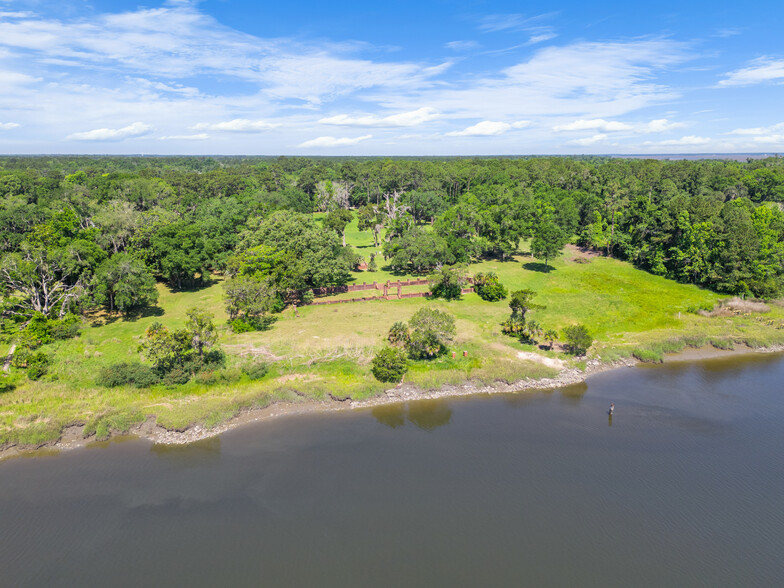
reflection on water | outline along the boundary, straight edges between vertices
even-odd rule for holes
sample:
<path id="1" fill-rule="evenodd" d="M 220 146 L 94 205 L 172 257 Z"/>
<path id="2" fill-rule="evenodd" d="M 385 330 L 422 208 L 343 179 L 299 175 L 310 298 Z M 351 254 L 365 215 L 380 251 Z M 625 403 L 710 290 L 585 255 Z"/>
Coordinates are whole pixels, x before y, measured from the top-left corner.
<path id="1" fill-rule="evenodd" d="M 91 451 L 64 452 L 60 457 L 0 462 L 0 586 L 60 587 L 123 586 L 358 586 L 572 586 L 605 588 L 635 586 L 784 586 L 784 459 L 784 357 L 754 357 L 722 365 L 716 361 L 601 373 L 584 384 L 553 391 L 412 402 L 328 415 L 305 415 L 261 423 L 187 446 L 151 445 L 141 441 L 95 445 Z"/>
<path id="2" fill-rule="evenodd" d="M 406 420 L 422 430 L 430 431 L 448 424 L 451 420 L 453 412 L 448 401 L 444 399 L 425 400 L 408 403 L 400 403 L 376 407 L 370 412 L 379 423 L 391 428 L 398 428 L 403 426 Z"/>
<path id="3" fill-rule="evenodd" d="M 219 436 L 215 436 L 184 445 L 179 445 L 153 444 L 150 449 L 150 453 L 155 456 L 169 462 L 176 467 L 184 468 L 201 466 L 216 462 L 219 460 L 221 449 L 221 440 Z"/>

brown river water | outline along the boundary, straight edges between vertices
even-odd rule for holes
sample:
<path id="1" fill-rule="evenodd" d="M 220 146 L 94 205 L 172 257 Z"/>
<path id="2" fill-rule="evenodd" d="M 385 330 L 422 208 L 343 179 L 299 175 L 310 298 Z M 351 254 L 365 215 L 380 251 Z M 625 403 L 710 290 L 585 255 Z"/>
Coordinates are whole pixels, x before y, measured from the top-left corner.
<path id="1" fill-rule="evenodd" d="M 422 401 L 339 413 L 297 415 L 250 425 L 189 446 L 162 446 L 139 440 L 115 441 L 57 455 L 10 459 L 0 463 L 0 586 L 688 586 L 784 586 L 784 355 L 754 356 L 621 369 L 591 377 L 587 383 L 556 391 Z M 617 406 L 613 418 L 606 413 L 611 401 Z"/>

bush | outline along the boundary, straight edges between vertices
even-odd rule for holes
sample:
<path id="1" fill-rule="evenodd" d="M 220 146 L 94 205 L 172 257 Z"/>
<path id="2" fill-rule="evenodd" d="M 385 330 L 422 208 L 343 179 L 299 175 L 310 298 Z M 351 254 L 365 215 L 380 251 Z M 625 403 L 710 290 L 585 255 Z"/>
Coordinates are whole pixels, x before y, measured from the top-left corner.
<path id="1" fill-rule="evenodd" d="M 180 367 L 176 367 L 165 375 L 162 381 L 164 385 L 172 387 L 186 384 L 190 381 L 192 374 L 189 370 L 184 369 Z"/>
<path id="2" fill-rule="evenodd" d="M 576 355 L 584 355 L 593 343 L 593 340 L 588 331 L 585 325 L 579 324 L 566 327 L 563 332 L 564 337 L 568 351 Z"/>
<path id="3" fill-rule="evenodd" d="M 16 382 L 12 380 L 5 376 L 0 376 L 0 394 L 13 391 L 16 387 Z"/>
<path id="4" fill-rule="evenodd" d="M 149 388 L 159 382 L 159 377 L 151 367 L 138 362 L 124 362 L 113 364 L 101 369 L 96 381 L 98 385 L 110 388 L 125 385 L 129 385 L 138 388 Z"/>
<path id="5" fill-rule="evenodd" d="M 457 299 L 461 297 L 463 287 L 468 281 L 465 272 L 465 267 L 460 265 L 449 267 L 443 267 L 429 276 L 429 280 L 431 293 L 434 297 L 440 297 L 449 300 Z"/>
<path id="6" fill-rule="evenodd" d="M 375 254 L 371 254 L 370 256 L 370 260 L 367 267 L 367 271 L 370 272 L 376 272 L 378 271 L 378 267 L 377 263 L 375 259 Z"/>
<path id="7" fill-rule="evenodd" d="M 390 344 L 397 346 L 405 346 L 409 340 L 409 333 L 407 325 L 403 322 L 399 321 L 394 323 L 390 329 L 387 337 Z"/>
<path id="8" fill-rule="evenodd" d="M 263 378 L 269 371 L 269 367 L 266 363 L 260 362 L 255 362 L 242 366 L 242 373 L 246 374 L 251 380 L 259 380 Z"/>
<path id="9" fill-rule="evenodd" d="M 456 333 L 454 317 L 448 313 L 426 306 L 418 310 L 409 321 L 410 335 L 406 345 L 410 355 L 413 359 L 435 357 L 446 350 L 448 344 L 452 342 Z"/>
<path id="10" fill-rule="evenodd" d="M 476 273 L 473 279 L 473 287 L 475 292 L 484 300 L 492 302 L 498 301 L 506 298 L 508 293 L 506 288 L 501 284 L 497 275 L 491 271 L 487 273 Z"/>
<path id="11" fill-rule="evenodd" d="M 43 352 L 35 352 L 37 353 L 30 354 L 27 359 L 27 375 L 30 380 L 37 380 L 47 373 L 51 360 L 47 354 Z"/>
<path id="12" fill-rule="evenodd" d="M 228 369 L 213 371 L 205 371 L 197 373 L 194 377 L 197 382 L 204 385 L 210 385 L 223 384 L 235 382 L 241 378 L 242 372 L 236 368 L 230 368 Z"/>
<path id="13" fill-rule="evenodd" d="M 371 370 L 375 378 L 382 382 L 400 382 L 407 370 L 407 359 L 405 351 L 401 348 L 388 346 L 383 348 L 377 352 L 372 361 L 372 366 Z"/>
<path id="14" fill-rule="evenodd" d="M 233 333 L 241 333 L 255 331 L 255 327 L 248 321 L 242 318 L 238 318 L 229 322 L 229 326 Z"/>

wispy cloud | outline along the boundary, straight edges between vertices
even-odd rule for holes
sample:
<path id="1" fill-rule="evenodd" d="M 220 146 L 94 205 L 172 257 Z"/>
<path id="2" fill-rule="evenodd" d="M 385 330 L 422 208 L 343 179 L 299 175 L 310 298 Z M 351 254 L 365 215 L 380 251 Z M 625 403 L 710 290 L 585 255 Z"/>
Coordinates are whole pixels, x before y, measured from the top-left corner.
<path id="1" fill-rule="evenodd" d="M 589 130 L 593 130 L 600 131 L 604 133 L 613 132 L 629 132 L 639 134 L 644 134 L 661 133 L 684 126 L 684 123 L 670 121 L 667 119 L 656 119 L 646 123 L 626 123 L 618 121 L 610 121 L 602 119 L 580 119 L 570 123 L 554 126 L 552 131 L 559 132 L 569 132 Z"/>
<path id="2" fill-rule="evenodd" d="M 72 133 L 66 139 L 81 141 L 120 141 L 128 138 L 139 137 L 148 134 L 153 130 L 152 126 L 141 122 L 136 122 L 125 127 L 117 129 L 101 128 L 88 131 Z"/>
<path id="3" fill-rule="evenodd" d="M 349 126 L 372 127 L 405 127 L 416 126 L 436 119 L 440 116 L 433 108 L 427 107 L 423 107 L 415 110 L 382 117 L 372 115 L 354 116 L 343 114 L 333 116 L 320 119 L 318 122 L 322 124 Z"/>
<path id="4" fill-rule="evenodd" d="M 656 142 L 657 143 L 647 143 L 650 144 L 665 146 L 686 146 L 705 145 L 711 143 L 712 139 L 707 137 L 693 136 L 685 136 L 679 139 L 674 139 Z"/>
<path id="5" fill-rule="evenodd" d="M 448 136 L 491 136 L 500 135 L 507 132 L 512 129 L 519 129 L 524 128 L 530 125 L 530 121 L 521 120 L 513 123 L 509 123 L 498 121 L 483 121 L 459 131 L 454 131 L 445 134 Z"/>
<path id="6" fill-rule="evenodd" d="M 471 40 L 458 40 L 445 43 L 444 47 L 456 51 L 467 51 L 479 48 L 481 46 L 478 42 Z"/>
<path id="7" fill-rule="evenodd" d="M 0 130 L 8 130 L 20 127 L 21 126 L 19 123 L 11 122 L 0 122 Z"/>
<path id="8" fill-rule="evenodd" d="M 180 141 L 178 140 L 189 141 L 198 141 L 210 139 L 210 135 L 206 133 L 201 133 L 199 134 L 183 135 L 163 136 L 159 137 L 159 140 L 173 140 Z"/>
<path id="9" fill-rule="evenodd" d="M 557 13 L 548 13 L 530 17 L 520 14 L 496 14 L 488 15 L 482 18 L 478 27 L 479 31 L 484 33 L 505 32 L 526 32 L 529 36 L 528 42 L 515 46 L 515 48 L 540 43 L 557 37 L 554 27 L 543 23 L 553 17 Z"/>
<path id="10" fill-rule="evenodd" d="M 483 32 L 493 32 L 513 30 L 521 31 L 527 31 L 542 27 L 542 22 L 555 16 L 557 13 L 552 12 L 528 17 L 520 13 L 505 14 L 493 14 L 485 16 L 481 19 L 478 29 Z"/>
<path id="11" fill-rule="evenodd" d="M 246 133 L 262 132 L 279 127 L 281 123 L 273 123 L 262 120 L 234 119 L 233 120 L 214 123 L 198 123 L 190 128 L 194 130 L 205 130 L 231 132 Z"/>
<path id="12" fill-rule="evenodd" d="M 759 58 L 753 62 L 747 67 L 725 74 L 726 78 L 718 82 L 718 86 L 738 86 L 756 84 L 774 81 L 784 81 L 784 60 L 775 60 L 767 58 Z"/>
<path id="13" fill-rule="evenodd" d="M 784 122 L 765 127 L 743 128 L 738 128 L 731 131 L 727 134 L 736 135 L 744 135 L 749 136 L 762 135 L 766 135 L 784 130 Z"/>
<path id="14" fill-rule="evenodd" d="M 554 126 L 553 130 L 557 132 L 569 131 L 600 130 L 605 132 L 622 131 L 628 131 L 633 129 L 632 125 L 616 121 L 609 121 L 602 119 L 593 119 L 591 120 L 581 119 L 568 124 Z"/>
<path id="15" fill-rule="evenodd" d="M 576 139 L 569 141 L 570 144 L 582 146 L 590 146 L 599 143 L 604 142 L 608 137 L 608 135 L 603 133 L 599 133 L 592 136 Z"/>
<path id="16" fill-rule="evenodd" d="M 330 136 L 323 136 L 306 141 L 298 145 L 298 147 L 306 148 L 315 147 L 329 147 L 350 146 L 372 138 L 372 135 L 365 135 L 358 137 L 350 138 L 348 137 L 338 138 Z"/>

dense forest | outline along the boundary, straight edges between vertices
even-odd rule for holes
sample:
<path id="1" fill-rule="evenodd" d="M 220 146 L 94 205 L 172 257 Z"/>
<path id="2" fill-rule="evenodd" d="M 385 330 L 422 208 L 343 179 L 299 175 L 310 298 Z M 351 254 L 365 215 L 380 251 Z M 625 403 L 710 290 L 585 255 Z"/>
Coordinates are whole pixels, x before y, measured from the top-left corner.
<path id="1" fill-rule="evenodd" d="M 341 237 L 347 223 L 356 217 L 360 230 L 371 232 L 388 265 L 403 272 L 428 273 L 437 267 L 493 256 L 504 259 L 516 252 L 522 240 L 530 239 L 531 252 L 546 264 L 568 241 L 628 261 L 649 272 L 726 293 L 767 298 L 780 296 L 784 282 L 784 160 L 777 158 L 748 161 L 673 161 L 587 158 L 361 159 L 142 157 L 63 157 L 0 158 L 0 282 L 5 333 L 10 334 L 37 317 L 66 324 L 69 317 L 103 305 L 108 311 L 128 312 L 156 301 L 156 281 L 164 281 L 174 289 L 196 287 L 213 273 L 225 274 L 228 312 L 240 327 L 252 328 L 262 315 L 293 300 L 307 302 L 318 288 L 344 284 L 351 279 L 350 270 L 363 261 L 373 266 L 381 260 L 361 258 Z"/>

